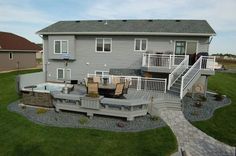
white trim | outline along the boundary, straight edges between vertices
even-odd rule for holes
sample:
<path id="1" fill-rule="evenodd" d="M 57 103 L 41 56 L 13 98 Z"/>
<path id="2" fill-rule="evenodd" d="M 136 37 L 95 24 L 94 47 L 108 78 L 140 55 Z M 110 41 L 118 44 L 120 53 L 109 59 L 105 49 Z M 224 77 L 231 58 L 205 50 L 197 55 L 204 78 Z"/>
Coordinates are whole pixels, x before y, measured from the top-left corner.
<path id="1" fill-rule="evenodd" d="M 72 76 L 71 72 L 72 73 L 70 68 L 65 68 L 67 69 L 63 68 L 57 68 L 57 80 L 65 80 L 65 76 L 66 72 L 65 74 L 66 69 L 68 71 L 70 71 L 69 77 L 70 75 L 70 77 L 66 79 L 69 80 L 71 79 L 71 74 Z M 63 70 L 63 78 L 58 78 L 58 70 Z"/>
<path id="2" fill-rule="evenodd" d="M 68 34 L 73 35 L 77 34 L 86 35 L 157 35 L 174 36 L 216 36 L 216 33 L 178 33 L 162 32 L 104 32 L 100 31 L 102 32 L 37 32 L 36 34 L 42 35 L 53 34 Z"/>
<path id="3" fill-rule="evenodd" d="M 68 54 L 69 52 L 69 40 L 54 40 L 53 50 L 54 54 Z M 66 53 L 62 53 L 62 43 L 63 41 L 67 42 L 67 52 Z M 60 53 L 56 53 L 55 50 L 55 42 L 58 41 L 60 42 Z"/>
<path id="4" fill-rule="evenodd" d="M 65 77 L 65 69 L 63 68 L 57 68 L 57 80 L 63 80 Z M 63 78 L 58 78 L 58 70 L 63 70 Z"/>
<path id="5" fill-rule="evenodd" d="M 111 53 L 112 51 L 112 38 L 95 38 L 95 52 L 98 53 Z M 102 39 L 103 41 L 102 40 L 103 48 L 102 46 L 103 50 L 101 51 L 97 51 L 97 41 L 98 39 Z M 105 51 L 105 48 L 104 50 L 105 46 L 104 47 L 105 43 L 105 40 L 108 39 L 110 40 L 110 51 Z"/>
<path id="6" fill-rule="evenodd" d="M 103 73 L 107 72 L 109 76 L 109 71 L 101 70 L 96 70 L 95 69 L 94 74 L 97 75 L 96 72 L 101 72 L 102 74 L 102 76 L 107 76 Z"/>
<path id="7" fill-rule="evenodd" d="M 13 60 L 14 59 L 14 55 L 13 52 L 9 52 L 9 60 Z M 11 59 L 10 57 L 11 55 Z"/>
<path id="8" fill-rule="evenodd" d="M 146 52 L 148 48 L 148 39 L 146 38 L 135 38 L 134 41 L 134 51 L 137 52 Z M 144 50 L 142 50 L 142 44 L 143 40 L 146 40 L 146 49 Z M 140 40 L 140 45 L 139 46 L 140 50 L 136 50 L 136 41 L 139 40 Z"/>

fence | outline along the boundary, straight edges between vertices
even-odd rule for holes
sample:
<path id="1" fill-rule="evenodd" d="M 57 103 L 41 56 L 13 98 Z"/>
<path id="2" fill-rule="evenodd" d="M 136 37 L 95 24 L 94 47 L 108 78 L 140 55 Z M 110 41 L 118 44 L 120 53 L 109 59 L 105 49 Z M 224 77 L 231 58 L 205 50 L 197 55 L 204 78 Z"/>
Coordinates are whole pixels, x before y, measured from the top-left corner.
<path id="1" fill-rule="evenodd" d="M 129 88 L 132 88 L 138 90 L 145 90 L 158 91 L 166 93 L 166 87 L 167 81 L 166 79 L 158 78 L 150 78 L 135 76 L 126 76 L 108 75 L 101 75 L 91 74 L 87 74 L 87 77 L 100 77 L 100 82 L 103 83 L 104 83 L 104 78 L 108 78 L 108 82 L 111 84 L 112 83 L 118 82 L 125 83 L 126 81 L 130 81 Z"/>
<path id="2" fill-rule="evenodd" d="M 186 58 L 185 56 L 185 59 L 173 70 L 171 74 L 169 74 L 168 89 L 170 89 L 170 88 L 181 75 L 181 74 L 185 73 L 184 72 L 188 67 L 189 58 L 188 54 Z"/>
<path id="3" fill-rule="evenodd" d="M 174 66 L 179 65 L 184 59 L 187 56 L 183 55 L 177 55 L 161 54 L 146 54 L 144 53 L 143 55 L 142 66 L 147 67 L 165 67 L 171 69 L 173 65 Z"/>

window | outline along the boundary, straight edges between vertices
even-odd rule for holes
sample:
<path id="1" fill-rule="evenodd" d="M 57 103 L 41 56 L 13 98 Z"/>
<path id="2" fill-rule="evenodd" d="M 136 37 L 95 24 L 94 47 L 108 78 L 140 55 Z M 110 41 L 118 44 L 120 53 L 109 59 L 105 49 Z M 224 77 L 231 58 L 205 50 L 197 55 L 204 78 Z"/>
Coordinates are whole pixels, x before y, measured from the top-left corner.
<path id="1" fill-rule="evenodd" d="M 54 43 L 54 52 L 55 54 L 59 54 L 68 53 L 68 40 L 55 40 Z"/>
<path id="2" fill-rule="evenodd" d="M 95 49 L 96 47 L 95 51 L 98 52 L 104 52 L 105 53 L 113 51 L 111 50 L 112 48 L 112 39 L 110 38 L 96 38 L 96 45 Z"/>
<path id="3" fill-rule="evenodd" d="M 186 41 L 176 41 L 175 44 L 175 54 L 178 55 L 185 55 L 186 43 Z"/>
<path id="4" fill-rule="evenodd" d="M 66 80 L 64 79 L 69 80 L 71 79 L 71 69 L 66 69 L 66 73 L 64 68 L 58 68 L 57 71 L 57 79 Z"/>
<path id="5" fill-rule="evenodd" d="M 62 68 L 58 68 L 57 71 L 57 79 L 64 79 L 64 69 Z"/>
<path id="6" fill-rule="evenodd" d="M 135 51 L 147 51 L 147 46 L 148 40 L 146 39 L 135 39 L 135 48 L 134 46 Z"/>
<path id="7" fill-rule="evenodd" d="M 11 51 L 9 54 L 9 59 L 12 60 L 13 60 L 13 53 Z"/>
<path id="8" fill-rule="evenodd" d="M 104 76 L 109 75 L 109 71 L 105 71 L 97 70 L 96 69 L 95 74 L 98 75 Z"/>

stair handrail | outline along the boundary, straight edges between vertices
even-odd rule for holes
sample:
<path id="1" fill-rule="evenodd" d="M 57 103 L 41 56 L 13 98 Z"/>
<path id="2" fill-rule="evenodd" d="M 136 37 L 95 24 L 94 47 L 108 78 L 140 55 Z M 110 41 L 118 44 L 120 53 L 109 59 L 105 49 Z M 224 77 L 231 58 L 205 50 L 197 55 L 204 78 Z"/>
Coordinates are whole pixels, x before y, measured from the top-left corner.
<path id="1" fill-rule="evenodd" d="M 200 57 L 192 66 L 182 77 L 181 83 L 180 96 L 181 100 L 183 97 L 183 91 L 186 87 L 199 72 L 200 72 L 202 64 L 202 56 L 200 56 Z M 193 76 L 192 76 L 185 81 L 186 77 L 190 75 L 190 73 L 194 73 Z"/>
<path id="2" fill-rule="evenodd" d="M 175 82 L 182 74 L 188 67 L 189 57 L 189 55 L 186 55 L 182 62 L 170 73 L 172 74 L 169 74 L 168 83 L 168 90 L 170 90 L 170 88 Z M 177 76 L 175 79 L 174 76 L 175 72 L 177 75 Z"/>

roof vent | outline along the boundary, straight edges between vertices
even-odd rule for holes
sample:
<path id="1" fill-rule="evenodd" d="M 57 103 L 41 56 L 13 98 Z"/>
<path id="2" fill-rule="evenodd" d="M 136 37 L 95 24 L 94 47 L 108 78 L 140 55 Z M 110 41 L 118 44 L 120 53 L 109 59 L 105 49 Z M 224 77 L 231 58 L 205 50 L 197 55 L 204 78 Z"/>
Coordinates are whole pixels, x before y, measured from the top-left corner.
<path id="1" fill-rule="evenodd" d="M 74 22 L 78 23 L 81 22 L 79 21 L 81 20 L 78 20 Z"/>
<path id="2" fill-rule="evenodd" d="M 123 22 L 127 22 L 127 20 L 122 20 Z"/>
<path id="3" fill-rule="evenodd" d="M 175 22 L 181 22 L 181 20 L 175 20 Z"/>
<path id="4" fill-rule="evenodd" d="M 151 19 L 149 19 L 148 22 L 153 22 L 153 20 Z"/>
<path id="5" fill-rule="evenodd" d="M 104 20 L 98 20 L 98 22 L 102 22 Z"/>

